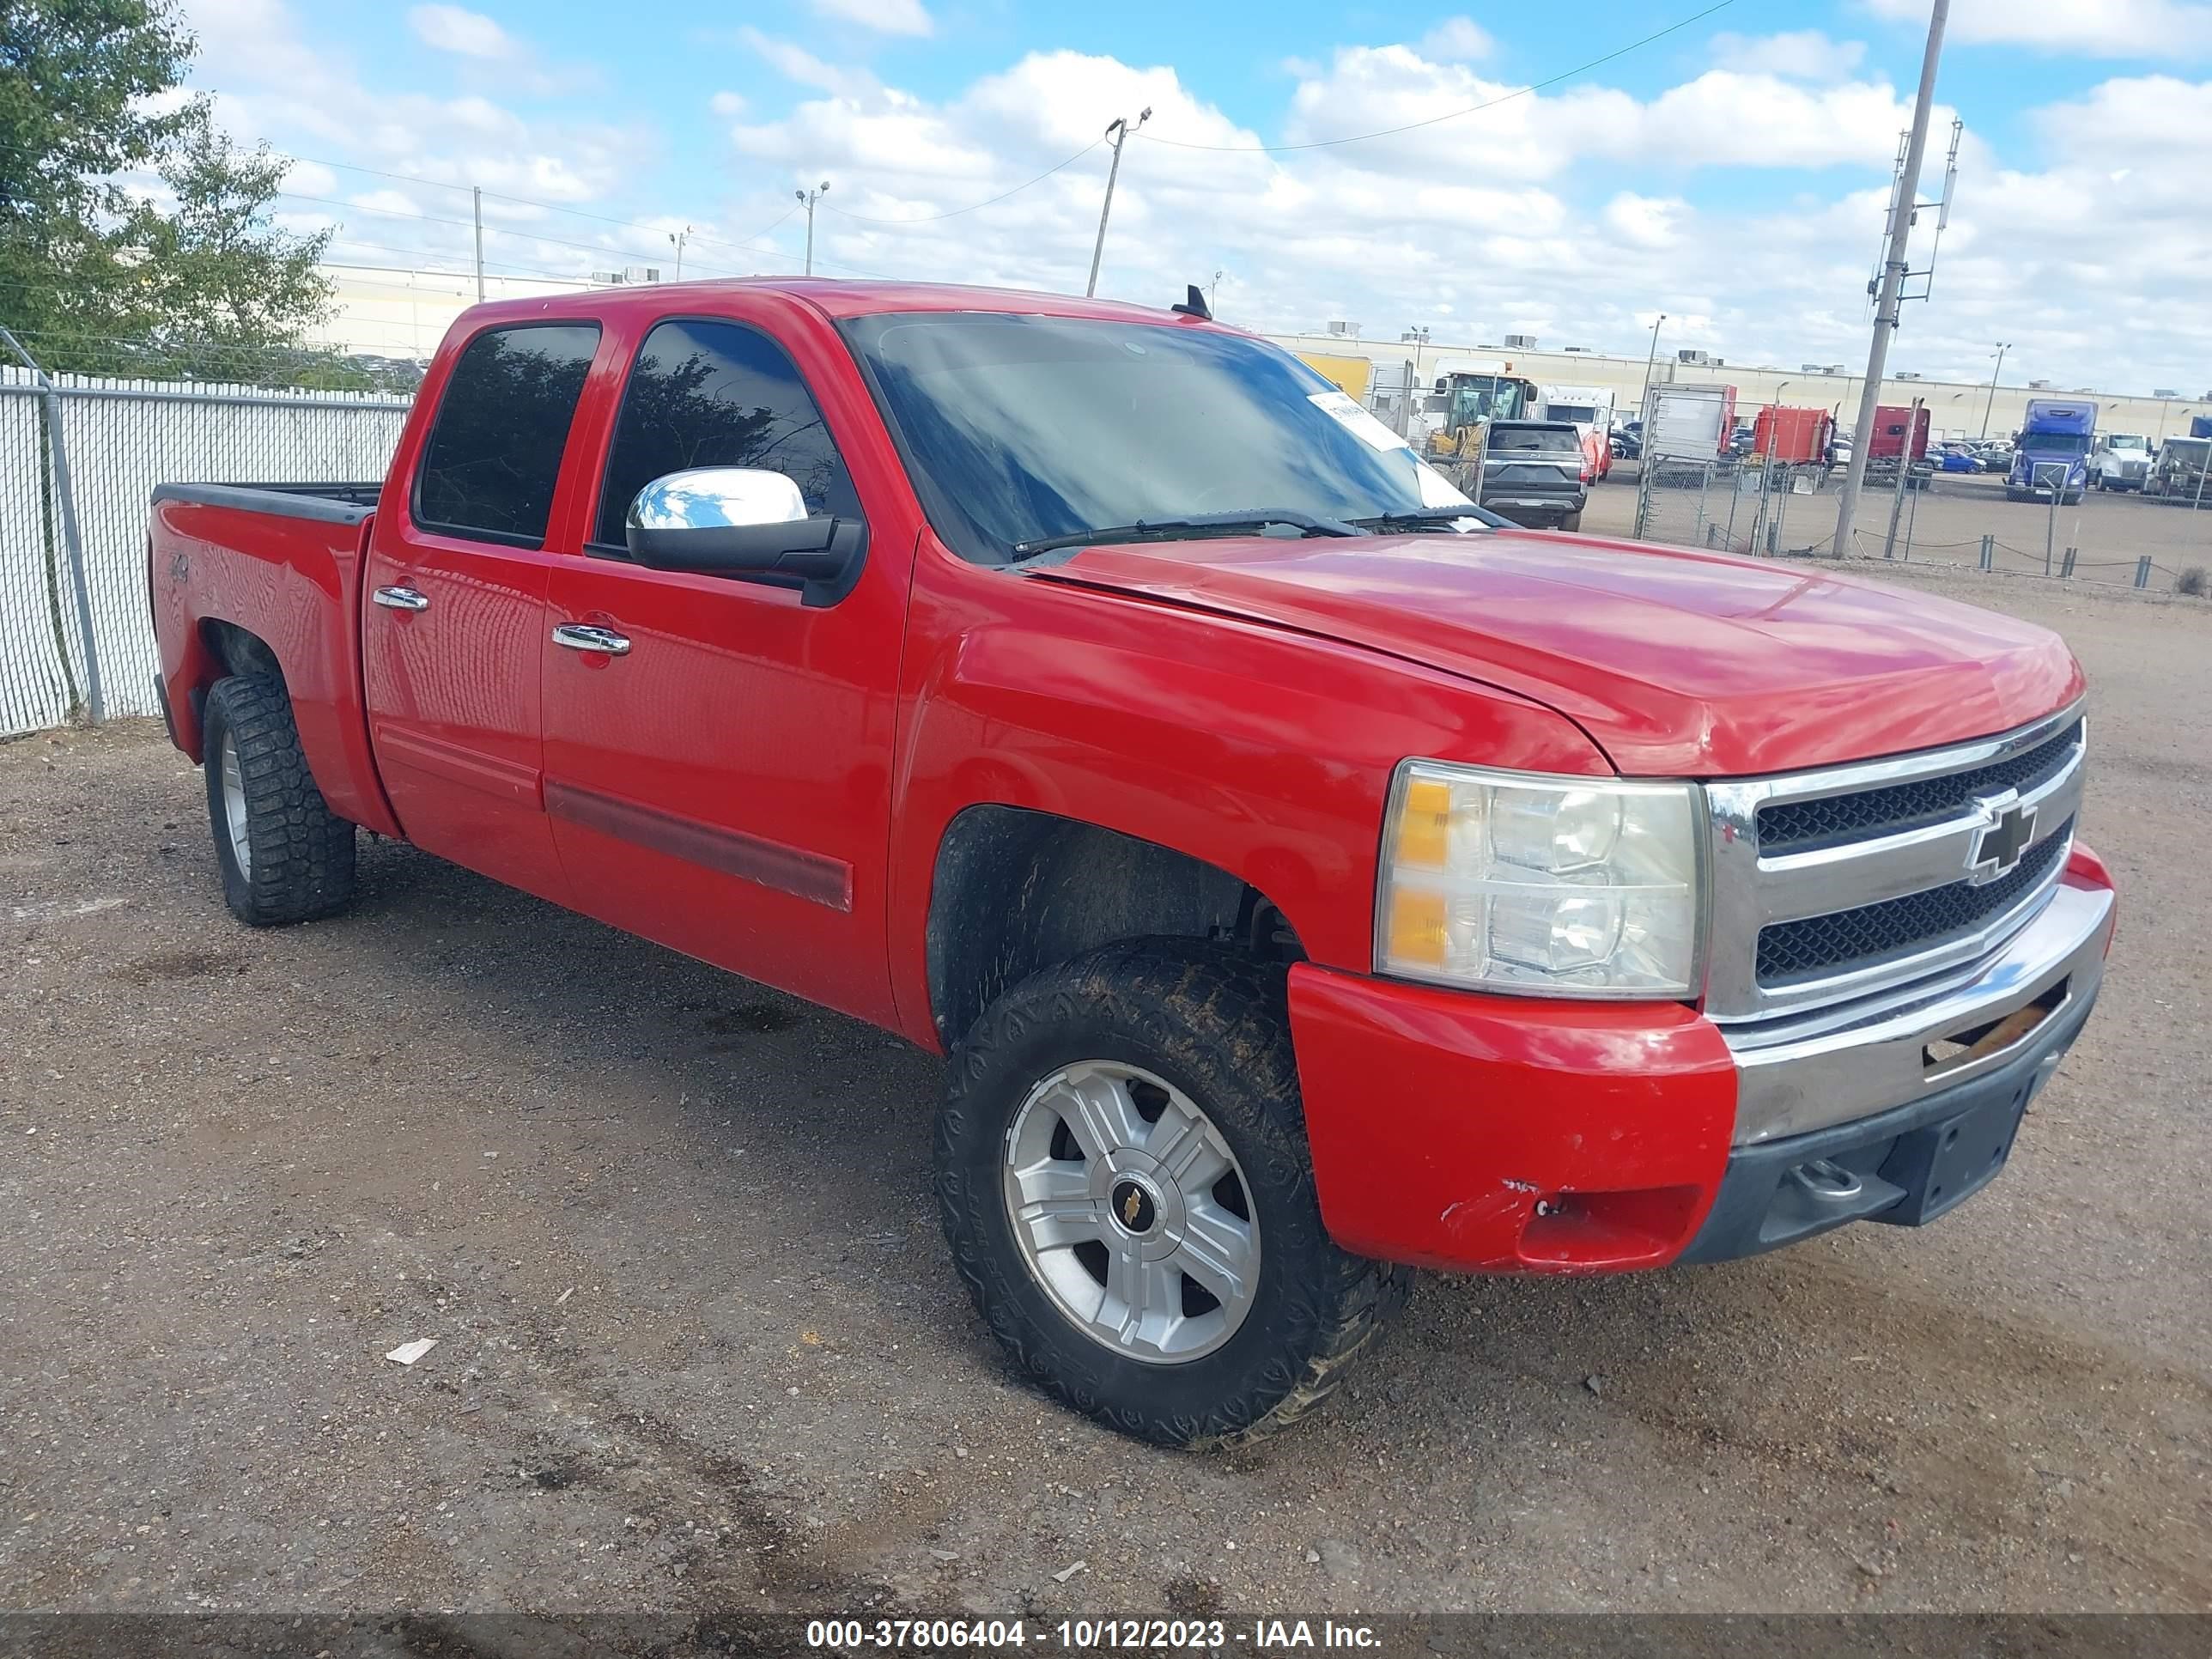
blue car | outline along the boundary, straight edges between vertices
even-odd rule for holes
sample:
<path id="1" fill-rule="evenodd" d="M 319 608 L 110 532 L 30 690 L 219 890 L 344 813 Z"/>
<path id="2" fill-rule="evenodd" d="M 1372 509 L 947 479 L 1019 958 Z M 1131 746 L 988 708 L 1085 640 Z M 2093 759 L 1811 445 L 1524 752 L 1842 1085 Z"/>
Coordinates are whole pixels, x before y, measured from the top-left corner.
<path id="1" fill-rule="evenodd" d="M 1984 470 L 1982 462 L 1972 453 L 1963 449 L 1947 449 L 1941 452 L 1939 465 L 1940 470 L 1946 472 L 1978 472 Z"/>

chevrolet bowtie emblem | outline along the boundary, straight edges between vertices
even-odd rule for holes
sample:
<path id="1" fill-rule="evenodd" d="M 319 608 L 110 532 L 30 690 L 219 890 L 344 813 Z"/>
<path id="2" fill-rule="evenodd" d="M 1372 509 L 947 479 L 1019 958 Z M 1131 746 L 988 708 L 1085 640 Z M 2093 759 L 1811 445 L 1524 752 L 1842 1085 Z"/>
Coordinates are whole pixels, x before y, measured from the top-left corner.
<path id="1" fill-rule="evenodd" d="M 1978 885 L 1996 880 L 2014 870 L 2033 841 L 2037 815 L 2035 808 L 2022 805 L 2015 793 L 2008 790 L 2002 794 L 1976 799 L 1981 818 L 1967 856 L 1967 879 Z"/>
<path id="2" fill-rule="evenodd" d="M 1124 1221 L 1133 1229 L 1136 1227 L 1143 1209 L 1143 1200 L 1141 1193 L 1133 1187 L 1126 1194 L 1123 1204 Z"/>

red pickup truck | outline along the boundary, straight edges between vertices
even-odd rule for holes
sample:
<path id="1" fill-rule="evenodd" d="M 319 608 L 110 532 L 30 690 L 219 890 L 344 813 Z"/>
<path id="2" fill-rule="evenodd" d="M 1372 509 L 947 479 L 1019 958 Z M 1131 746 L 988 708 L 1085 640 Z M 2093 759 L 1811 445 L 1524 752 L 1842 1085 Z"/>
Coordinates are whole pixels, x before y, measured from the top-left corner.
<path id="1" fill-rule="evenodd" d="M 939 1198 L 957 1267 L 1020 1370 L 1073 1407 L 1156 1442 L 1212 1444 L 1261 1433 L 1322 1397 L 1407 1291 L 1412 1268 L 1586 1274 L 1743 1256 L 1857 1220 L 1919 1225 L 1985 1184 L 2095 1000 L 2116 912 L 2106 869 L 2075 837 L 2086 744 L 2082 674 L 2050 632 L 1834 570 L 1501 527 L 1309 368 L 1203 313 L 955 288 L 770 280 L 626 289 L 479 307 L 458 321 L 431 368 L 386 480 L 352 486 L 165 485 L 154 501 L 149 574 L 172 737 L 200 763 L 228 904 L 255 926 L 328 915 L 347 903 L 362 828 L 894 1031 L 951 1058 L 934 1140 Z"/>

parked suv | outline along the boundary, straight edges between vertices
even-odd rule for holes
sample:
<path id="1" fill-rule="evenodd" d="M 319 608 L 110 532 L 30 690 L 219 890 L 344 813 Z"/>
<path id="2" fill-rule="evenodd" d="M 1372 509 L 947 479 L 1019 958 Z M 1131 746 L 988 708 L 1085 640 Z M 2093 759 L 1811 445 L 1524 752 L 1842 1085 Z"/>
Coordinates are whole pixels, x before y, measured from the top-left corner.
<path id="1" fill-rule="evenodd" d="M 1489 429 L 1481 477 L 1480 505 L 1527 527 L 1579 530 L 1590 469 L 1577 428 L 1571 422 L 1497 422 Z"/>

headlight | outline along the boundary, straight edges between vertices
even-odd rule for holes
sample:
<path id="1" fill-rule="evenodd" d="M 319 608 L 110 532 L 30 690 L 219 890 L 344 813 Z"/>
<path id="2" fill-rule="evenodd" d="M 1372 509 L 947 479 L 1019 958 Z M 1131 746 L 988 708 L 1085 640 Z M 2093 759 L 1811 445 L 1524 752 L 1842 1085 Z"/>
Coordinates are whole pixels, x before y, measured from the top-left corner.
<path id="1" fill-rule="evenodd" d="M 1681 998 L 1692 994 L 1697 983 L 1700 908 L 1696 787 L 1685 783 L 1542 778 L 1426 761 L 1407 761 L 1397 770 L 1387 816 L 1377 894 L 1375 955 L 1376 972 L 1462 986 L 1571 996 Z"/>

